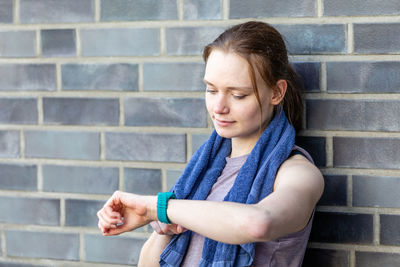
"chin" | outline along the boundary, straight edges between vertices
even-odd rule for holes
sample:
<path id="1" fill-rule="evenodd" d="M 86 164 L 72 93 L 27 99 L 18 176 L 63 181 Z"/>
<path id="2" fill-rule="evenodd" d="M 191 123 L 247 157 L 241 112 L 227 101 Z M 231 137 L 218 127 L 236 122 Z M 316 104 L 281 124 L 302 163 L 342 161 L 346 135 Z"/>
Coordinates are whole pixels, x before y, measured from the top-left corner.
<path id="1" fill-rule="evenodd" d="M 231 138 L 235 137 L 235 135 L 226 130 L 223 130 L 216 128 L 215 129 L 218 135 L 224 138 Z"/>

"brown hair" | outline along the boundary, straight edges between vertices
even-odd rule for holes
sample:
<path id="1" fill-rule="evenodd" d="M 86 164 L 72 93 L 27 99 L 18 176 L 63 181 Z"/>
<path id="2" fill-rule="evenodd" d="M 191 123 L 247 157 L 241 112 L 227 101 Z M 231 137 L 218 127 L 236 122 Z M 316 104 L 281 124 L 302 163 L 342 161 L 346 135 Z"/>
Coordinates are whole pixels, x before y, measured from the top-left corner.
<path id="1" fill-rule="evenodd" d="M 245 23 L 236 25 L 230 28 L 225 31 L 211 43 L 204 48 L 203 57 L 206 63 L 211 52 L 215 49 L 221 49 L 227 52 L 232 52 L 241 56 L 246 59 L 250 66 L 250 76 L 258 103 L 262 112 L 261 104 L 256 82 L 255 67 L 268 87 L 275 91 L 277 82 L 282 79 L 287 81 L 287 88 L 282 105 L 289 121 L 298 132 L 302 126 L 303 104 L 300 91 L 302 87 L 299 77 L 289 64 L 287 51 L 285 43 L 280 33 L 274 28 L 266 23 L 254 21 L 250 21 Z"/>

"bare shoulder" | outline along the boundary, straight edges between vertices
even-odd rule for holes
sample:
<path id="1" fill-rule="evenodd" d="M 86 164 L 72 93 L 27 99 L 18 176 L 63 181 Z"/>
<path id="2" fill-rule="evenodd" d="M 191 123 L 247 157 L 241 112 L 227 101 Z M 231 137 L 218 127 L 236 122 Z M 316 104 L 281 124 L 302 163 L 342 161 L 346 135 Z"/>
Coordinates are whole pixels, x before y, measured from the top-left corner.
<path id="1" fill-rule="evenodd" d="M 324 188 L 324 180 L 322 175 L 319 169 L 306 158 L 301 155 L 294 155 L 285 161 L 280 167 L 277 174 L 274 186 L 274 191 L 281 187 L 289 187 L 296 188 L 309 194 L 313 195 L 317 202 L 321 196 Z"/>

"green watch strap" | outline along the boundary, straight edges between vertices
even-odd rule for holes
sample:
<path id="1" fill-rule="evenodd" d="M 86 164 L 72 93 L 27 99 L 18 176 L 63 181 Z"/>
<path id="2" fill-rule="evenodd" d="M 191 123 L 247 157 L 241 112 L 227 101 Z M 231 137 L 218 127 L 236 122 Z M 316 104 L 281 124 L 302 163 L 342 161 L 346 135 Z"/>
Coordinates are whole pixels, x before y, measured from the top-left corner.
<path id="1" fill-rule="evenodd" d="M 167 216 L 167 208 L 168 200 L 172 198 L 175 199 L 177 198 L 173 192 L 160 192 L 162 193 L 158 193 L 157 206 L 157 216 L 159 221 L 163 223 L 170 224 L 171 224 Z"/>

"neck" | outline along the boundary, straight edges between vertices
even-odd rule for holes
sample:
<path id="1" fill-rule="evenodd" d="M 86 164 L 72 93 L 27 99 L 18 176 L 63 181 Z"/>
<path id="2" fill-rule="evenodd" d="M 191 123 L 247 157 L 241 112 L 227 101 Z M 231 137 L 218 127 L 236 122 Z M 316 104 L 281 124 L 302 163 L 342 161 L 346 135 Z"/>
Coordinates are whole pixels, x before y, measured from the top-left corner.
<path id="1" fill-rule="evenodd" d="M 241 140 L 238 138 L 232 138 L 232 148 L 230 156 L 232 158 L 238 157 L 244 155 L 249 154 L 254 147 L 257 142 L 258 138 L 257 138 L 253 140 Z"/>

